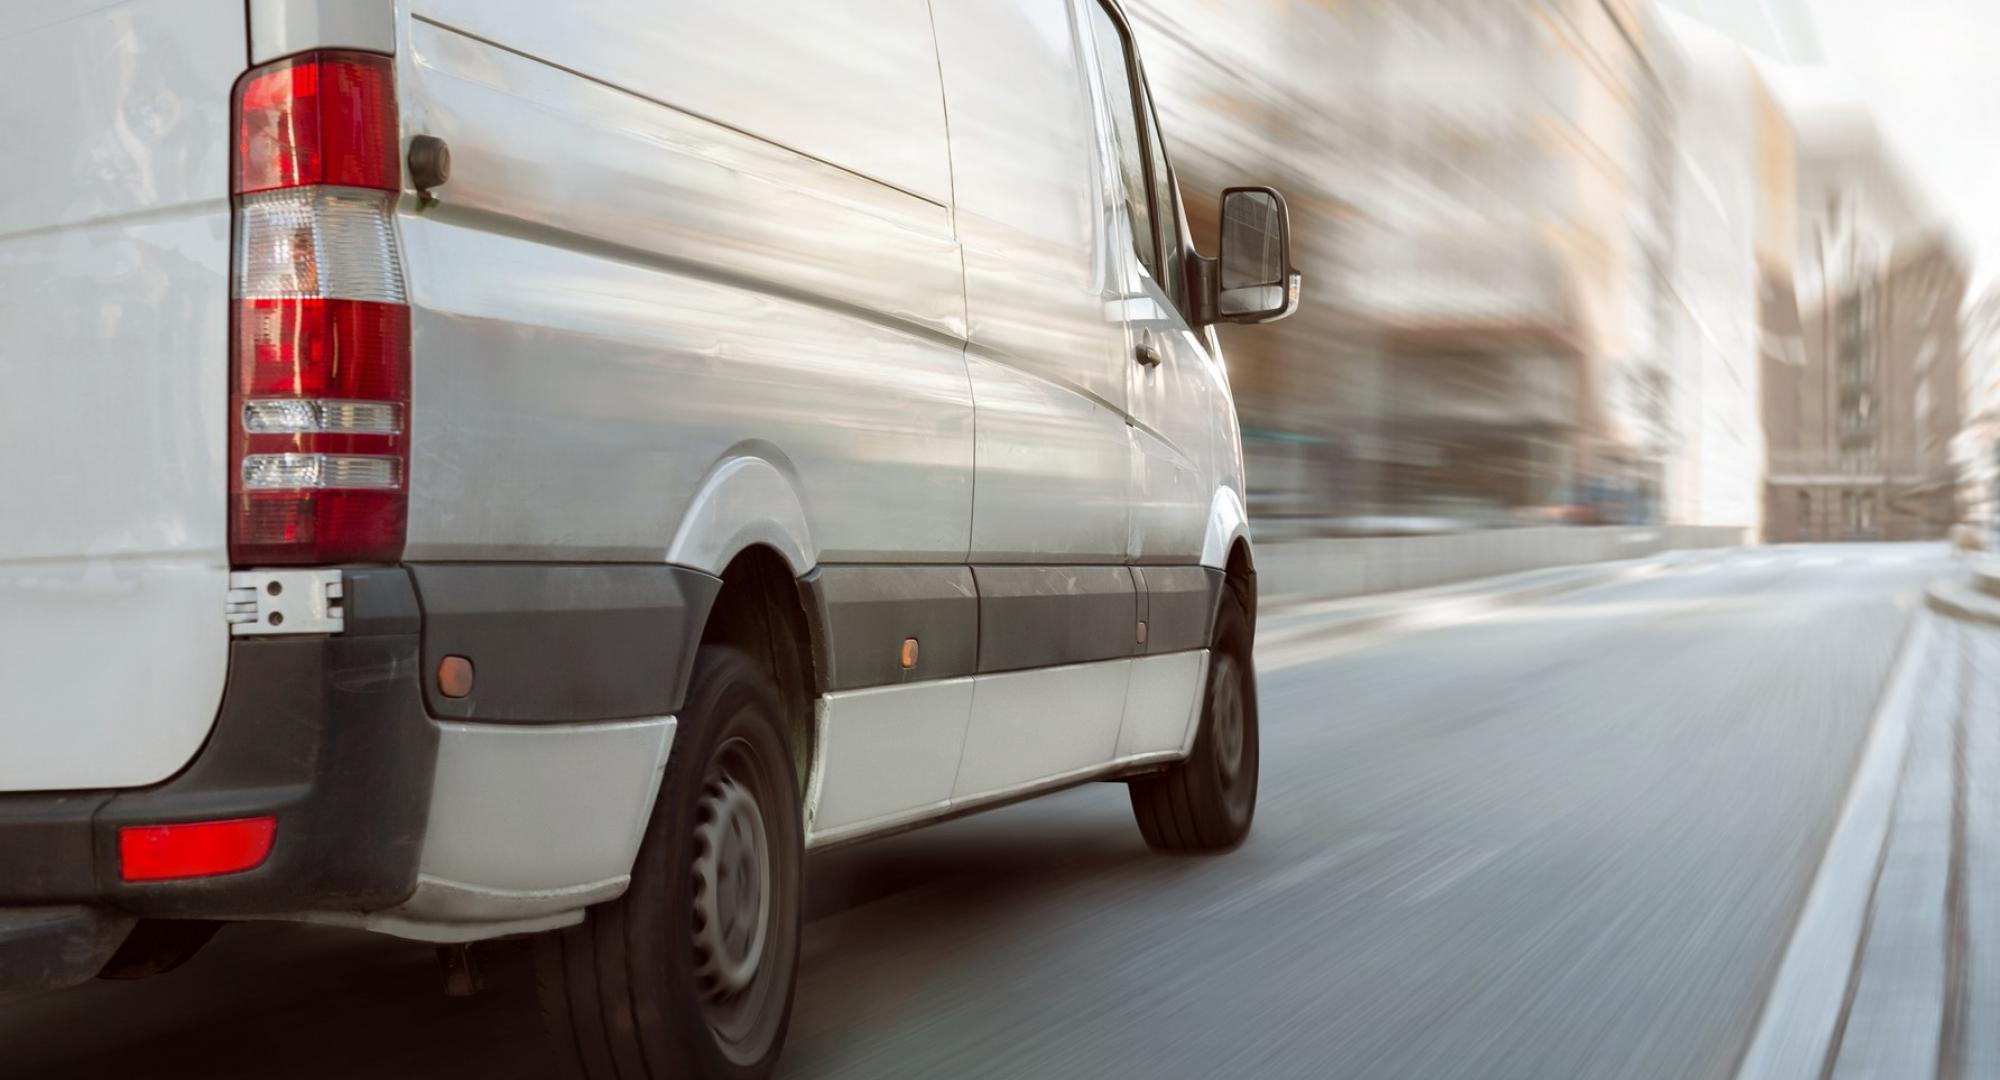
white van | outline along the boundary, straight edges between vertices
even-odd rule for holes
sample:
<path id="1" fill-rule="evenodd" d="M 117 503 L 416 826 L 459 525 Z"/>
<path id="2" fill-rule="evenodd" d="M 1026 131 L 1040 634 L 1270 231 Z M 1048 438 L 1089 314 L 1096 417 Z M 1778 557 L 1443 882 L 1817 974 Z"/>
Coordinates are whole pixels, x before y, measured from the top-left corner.
<path id="1" fill-rule="evenodd" d="M 1195 252 L 1127 22 L 1112 0 L 44 0 L 0 6 L 0 358 L 0 985 L 48 987 L 172 968 L 224 920 L 275 919 L 347 925 L 443 944 L 536 934 L 547 1007 L 563 1048 L 585 1076 L 767 1075 L 780 1053 L 799 956 L 803 854 L 1094 780 L 1126 780 L 1145 840 L 1171 852 L 1232 848 L 1249 830 L 1256 792 L 1255 587 L 1237 422 L 1214 324 L 1281 319 L 1299 302 L 1284 201 L 1262 187 L 1226 193 L 1218 261 Z"/>

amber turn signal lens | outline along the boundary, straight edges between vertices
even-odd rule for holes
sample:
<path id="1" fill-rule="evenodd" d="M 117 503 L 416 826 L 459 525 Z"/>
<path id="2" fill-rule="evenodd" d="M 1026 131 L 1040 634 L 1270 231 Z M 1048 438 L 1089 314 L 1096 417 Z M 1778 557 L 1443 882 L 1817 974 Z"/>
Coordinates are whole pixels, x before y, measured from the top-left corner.
<path id="1" fill-rule="evenodd" d="M 918 661 L 920 649 L 918 640 L 914 638 L 908 638 L 903 642 L 900 653 L 900 664 L 902 669 L 907 670 L 913 669 Z"/>
<path id="2" fill-rule="evenodd" d="M 447 656 L 440 661 L 436 675 L 438 691 L 445 697 L 457 699 L 466 697 L 473 691 L 474 671 L 470 660 L 461 656 Z"/>

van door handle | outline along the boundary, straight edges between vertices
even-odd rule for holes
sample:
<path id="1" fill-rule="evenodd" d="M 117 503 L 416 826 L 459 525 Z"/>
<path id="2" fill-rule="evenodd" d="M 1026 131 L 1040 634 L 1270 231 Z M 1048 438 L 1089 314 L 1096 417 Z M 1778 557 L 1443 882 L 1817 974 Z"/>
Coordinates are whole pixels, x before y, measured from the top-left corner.
<path id="1" fill-rule="evenodd" d="M 1157 347 L 1150 342 L 1141 342 L 1136 347 L 1136 358 L 1141 367 L 1152 368 L 1159 366 L 1164 359 Z"/>

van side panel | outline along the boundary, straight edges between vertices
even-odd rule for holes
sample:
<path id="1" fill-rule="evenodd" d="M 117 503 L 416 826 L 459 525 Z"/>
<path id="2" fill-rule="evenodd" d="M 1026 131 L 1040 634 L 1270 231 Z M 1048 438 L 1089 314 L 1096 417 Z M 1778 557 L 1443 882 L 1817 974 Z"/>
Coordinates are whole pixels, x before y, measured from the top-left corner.
<path id="1" fill-rule="evenodd" d="M 429 208 L 407 199 L 400 218 L 414 310 L 411 560 L 661 560 L 706 477 L 727 459 L 762 459 L 796 491 L 821 561 L 963 561 L 969 546 L 974 415 L 964 361 L 962 276 L 951 226 L 940 93 L 923 5 L 859 0 L 793 5 L 540 4 L 420 0 L 404 23 L 398 70 L 406 134 L 431 133 L 450 144 L 454 171 Z M 720 56 L 792 65 L 785 78 L 716 69 Z M 773 140 L 792 137 L 791 115 L 818 118 L 800 148 Z M 745 21 L 738 8 L 787 11 Z M 891 154 L 880 125 L 901 125 Z M 856 111 L 838 121 L 828 102 Z"/>
<path id="2" fill-rule="evenodd" d="M 1060 564 L 1125 561 L 1132 452 L 1124 418 L 1127 366 L 1133 363 L 1106 248 L 1114 234 L 1088 91 L 1080 67 L 1074 22 L 1067 0 L 1014 0 L 1008 3 L 933 3 L 948 106 L 959 234 L 964 250 L 971 369 L 978 412 L 978 477 L 973 526 L 973 561 Z"/>
<path id="3" fill-rule="evenodd" d="M 944 114 L 925 0 L 736 0 L 671 3 L 658 0 L 594 0 L 588 3 L 551 3 L 544 0 L 411 0 L 415 16 L 534 57 L 540 61 L 698 116 L 943 205 L 950 202 L 951 181 L 944 143 Z"/>
<path id="4" fill-rule="evenodd" d="M 201 746 L 215 720 L 227 667 L 226 441 L 228 393 L 230 95 L 247 56 L 242 0 L 130 0 L 124 3 L 15 3 L 0 10 L 0 316 L 6 387 L 0 399 L 0 669 L 0 791 L 100 788 L 151 784 L 177 772 Z"/>
<path id="5" fill-rule="evenodd" d="M 953 804 L 973 803 L 1107 766 L 1116 754 L 1134 661 L 1124 659 L 985 676 L 977 679 L 963 756 L 953 785 Z"/>

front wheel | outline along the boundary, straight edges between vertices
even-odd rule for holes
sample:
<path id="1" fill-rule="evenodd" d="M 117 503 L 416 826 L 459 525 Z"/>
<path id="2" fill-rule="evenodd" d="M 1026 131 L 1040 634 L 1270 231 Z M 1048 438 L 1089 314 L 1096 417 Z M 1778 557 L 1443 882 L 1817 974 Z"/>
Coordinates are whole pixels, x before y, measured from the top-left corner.
<path id="1" fill-rule="evenodd" d="M 1250 624 L 1236 596 L 1225 593 L 1218 614 L 1199 726 L 1190 757 L 1162 773 L 1133 780 L 1128 785 L 1135 816 L 1147 844 L 1158 850 L 1174 852 L 1211 852 L 1234 848 L 1247 836 L 1254 815 L 1259 773 L 1258 713 Z"/>
<path id="2" fill-rule="evenodd" d="M 595 1080 L 644 1080 L 673 1077 L 764 1078 L 774 1071 L 788 1025 L 800 952 L 802 855 L 800 798 L 782 709 L 771 677 L 740 651 L 706 646 L 698 654 L 675 742 L 627 894 L 592 910 L 583 924 L 536 940 L 537 982 L 557 1052 L 570 1075 Z"/>

